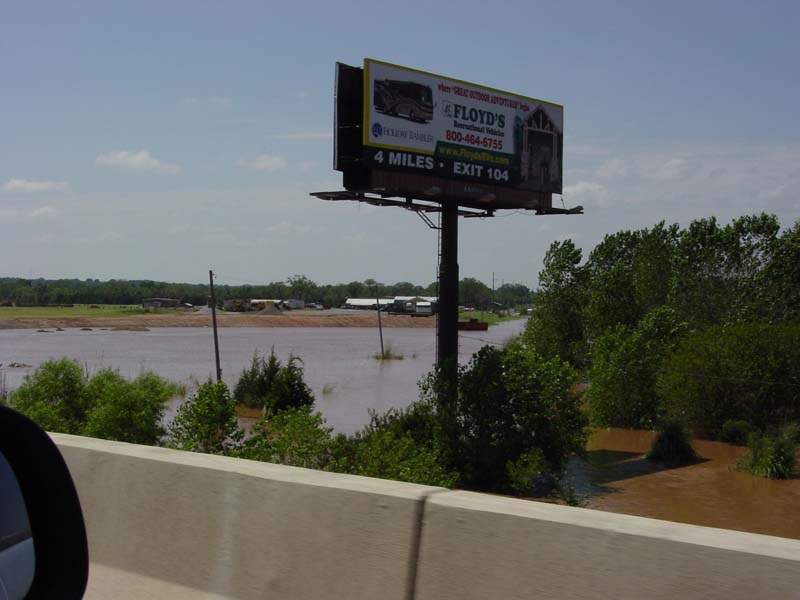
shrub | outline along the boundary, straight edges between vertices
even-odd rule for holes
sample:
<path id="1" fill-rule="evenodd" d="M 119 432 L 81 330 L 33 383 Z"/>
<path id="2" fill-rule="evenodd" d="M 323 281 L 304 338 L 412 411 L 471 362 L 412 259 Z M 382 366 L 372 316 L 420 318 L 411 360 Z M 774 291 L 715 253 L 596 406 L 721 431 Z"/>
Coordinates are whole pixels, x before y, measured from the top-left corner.
<path id="1" fill-rule="evenodd" d="M 694 461 L 697 456 L 689 440 L 689 436 L 687 431 L 683 425 L 677 422 L 668 422 L 660 430 L 650 449 L 644 456 L 650 460 L 664 462 L 676 465 L 681 465 L 688 464 Z"/>
<path id="2" fill-rule="evenodd" d="M 716 438 L 720 436 L 723 424 L 730 420 L 743 420 L 758 429 L 766 429 L 800 418 L 800 400 L 796 383 L 800 380 L 800 324 L 776 323 L 738 323 L 731 325 L 709 327 L 683 337 L 665 362 L 663 370 L 657 381 L 657 389 L 669 417 L 686 423 L 699 433 Z"/>
<path id="3" fill-rule="evenodd" d="M 237 404 L 253 408 L 262 408 L 274 414 L 289 408 L 296 408 L 313 405 L 314 399 L 312 392 L 305 382 L 302 361 L 299 357 L 290 356 L 285 366 L 276 355 L 273 348 L 268 357 L 260 357 L 256 351 L 252 359 L 250 367 L 244 369 L 234 390 L 234 397 Z"/>
<path id="4" fill-rule="evenodd" d="M 596 425 L 648 429 L 656 428 L 663 416 L 663 410 L 656 392 L 656 383 L 658 372 L 667 353 L 684 330 L 684 325 L 678 323 L 672 310 L 665 306 L 649 312 L 636 327 L 618 326 L 602 335 L 594 345 L 592 366 L 589 373 L 591 384 L 588 390 L 588 402 L 592 420 Z"/>
<path id="5" fill-rule="evenodd" d="M 9 403 L 12 407 L 30 418 L 45 430 L 80 435 L 83 429 L 87 414 L 91 407 L 83 391 L 88 379 L 79 363 L 65 357 L 57 360 L 49 360 L 41 364 L 33 373 L 26 375 L 21 386 L 9 395 Z"/>
<path id="6" fill-rule="evenodd" d="M 752 431 L 752 427 L 747 421 L 739 420 L 728 420 L 723 423 L 720 435 L 721 441 L 737 445 L 744 445 L 746 442 L 749 435 Z"/>
<path id="7" fill-rule="evenodd" d="M 424 445 L 419 447 L 410 436 L 399 435 L 390 429 L 377 429 L 367 435 L 350 437 L 337 436 L 335 449 L 336 459 L 332 466 L 332 470 L 358 475 L 436 486 L 451 487 L 457 478 L 456 474 L 450 473 L 443 467 L 439 451 L 434 447 Z"/>
<path id="8" fill-rule="evenodd" d="M 179 407 L 175 417 L 169 427 L 170 446 L 184 450 L 215 454 L 223 454 L 232 452 L 239 446 L 244 434 L 238 423 L 235 412 L 235 404 L 224 382 L 213 383 L 209 380 L 198 388 L 195 394 Z"/>
<path id="9" fill-rule="evenodd" d="M 314 469 L 322 469 L 327 468 L 330 458 L 332 440 L 330 434 L 332 430 L 325 426 L 325 419 L 318 413 L 312 413 L 311 408 L 305 406 L 296 408 L 290 408 L 273 415 L 267 415 L 254 425 L 251 436 L 237 454 L 241 458 Z"/>
<path id="10" fill-rule="evenodd" d="M 737 462 L 736 467 L 740 470 L 746 471 L 756 475 L 769 478 L 786 479 L 791 477 L 794 471 L 798 443 L 796 436 L 796 431 L 790 428 L 784 428 L 775 434 L 771 435 L 759 432 L 753 432 L 748 437 L 746 451 Z"/>
<path id="11" fill-rule="evenodd" d="M 166 403 L 175 391 L 175 387 L 154 373 L 145 373 L 132 381 L 125 380 L 118 372 L 111 369 L 104 369 L 93 375 L 85 389 L 88 401 L 93 407 L 87 418 L 83 433 L 93 437 L 149 445 L 158 445 L 165 433 L 162 423 Z"/>
<path id="12" fill-rule="evenodd" d="M 585 419 L 579 408 L 578 396 L 570 391 L 576 377 L 570 366 L 556 358 L 544 359 L 523 342 L 518 341 L 501 350 L 486 346 L 473 356 L 470 363 L 459 369 L 456 395 L 448 395 L 441 374 L 434 372 L 422 384 L 423 397 L 435 407 L 440 445 L 447 470 L 460 473 L 459 484 L 469 488 L 484 490 L 509 488 L 510 482 L 506 465 L 539 448 L 549 471 L 560 472 L 568 456 L 575 452 L 582 452 L 586 440 Z"/>
<path id="13" fill-rule="evenodd" d="M 252 408 L 263 408 L 279 371 L 281 367 L 281 363 L 275 354 L 273 349 L 267 359 L 255 352 L 252 358 L 250 367 L 244 369 L 235 387 L 233 394 L 236 404 Z"/>
<path id="14" fill-rule="evenodd" d="M 432 405 L 428 402 L 418 401 L 403 409 L 392 408 L 382 414 L 371 412 L 371 421 L 365 428 L 351 436 L 338 435 L 334 441 L 334 459 L 330 469 L 353 474 L 422 484 L 452 487 L 458 476 L 446 468 L 440 447 L 439 424 Z"/>
<path id="15" fill-rule="evenodd" d="M 507 461 L 506 468 L 509 481 L 509 487 L 520 496 L 544 497 L 551 493 L 555 487 L 557 481 L 550 471 L 542 451 L 536 448 L 531 451 L 522 455 L 515 461 Z"/>

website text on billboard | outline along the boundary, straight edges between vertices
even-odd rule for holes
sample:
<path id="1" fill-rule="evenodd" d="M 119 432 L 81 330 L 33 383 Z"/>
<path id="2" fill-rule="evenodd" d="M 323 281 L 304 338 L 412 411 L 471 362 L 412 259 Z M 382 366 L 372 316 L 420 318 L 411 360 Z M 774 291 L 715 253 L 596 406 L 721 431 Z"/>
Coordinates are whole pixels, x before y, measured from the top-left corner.
<path id="1" fill-rule="evenodd" d="M 563 156 L 563 107 L 557 104 L 365 58 L 364 76 L 363 162 L 365 166 L 403 170 L 449 178 L 468 180 L 526 191 L 561 194 L 562 188 Z"/>

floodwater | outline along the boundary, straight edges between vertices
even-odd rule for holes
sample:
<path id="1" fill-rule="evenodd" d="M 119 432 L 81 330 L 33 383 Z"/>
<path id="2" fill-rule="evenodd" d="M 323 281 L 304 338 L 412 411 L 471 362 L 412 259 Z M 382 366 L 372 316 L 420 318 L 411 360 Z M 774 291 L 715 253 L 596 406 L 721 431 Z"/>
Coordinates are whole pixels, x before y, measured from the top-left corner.
<path id="1" fill-rule="evenodd" d="M 587 508 L 667 520 L 800 539 L 800 479 L 785 481 L 770 480 L 731 470 L 743 448 L 717 442 L 693 441 L 701 460 L 687 467 L 665 468 L 642 458 L 654 438 L 653 432 L 605 428 L 592 434 L 585 459 L 573 459 L 569 467 L 579 497 L 585 495 Z M 219 332 L 223 378 L 232 386 L 256 349 L 267 353 L 272 346 L 283 360 L 292 352 L 304 360 L 306 379 L 316 397 L 316 407 L 337 432 L 353 433 L 369 422 L 368 408 L 381 412 L 393 407 L 404 407 L 418 398 L 417 382 L 431 369 L 435 359 L 435 329 L 385 329 L 383 340 L 405 359 L 380 362 L 371 357 L 379 351 L 378 331 L 368 328 L 222 328 Z M 134 377 L 144 370 L 152 370 L 170 380 L 190 384 L 208 378 L 214 371 L 213 339 L 210 328 L 159 328 L 144 332 L 67 329 L 61 332 L 39 333 L 34 330 L 0 330 L 0 384 L 14 390 L 22 381 L 24 375 L 49 358 L 67 356 L 83 363 L 91 372 L 104 367 L 118 368 L 124 376 Z M 522 331 L 524 321 L 510 321 L 489 328 L 488 332 L 464 332 L 459 345 L 462 364 L 486 342 L 501 343 Z M 11 362 L 30 364 L 31 368 L 9 368 Z M 178 406 L 173 402 L 170 413 Z"/>
<path id="2" fill-rule="evenodd" d="M 656 436 L 653 432 L 612 428 L 595 431 L 588 444 L 586 460 L 572 459 L 570 470 L 578 494 L 588 494 L 587 508 L 707 526 L 800 539 L 800 479 L 772 480 L 732 470 L 732 466 L 744 449 L 720 442 L 693 440 L 692 444 L 700 457 L 698 462 L 689 466 L 674 468 L 665 467 L 642 458 Z"/>
<path id="3" fill-rule="evenodd" d="M 249 364 L 255 350 L 268 353 L 272 347 L 280 358 L 286 359 L 291 353 L 303 359 L 305 378 L 316 399 L 316 407 L 337 432 L 352 433 L 369 422 L 368 408 L 381 412 L 393 407 L 403 407 L 418 399 L 417 382 L 430 371 L 435 361 L 435 328 L 392 328 L 383 330 L 384 343 L 404 356 L 403 360 L 378 361 L 372 357 L 380 351 L 379 332 L 372 328 L 240 328 L 219 328 L 219 341 L 223 378 L 231 387 L 235 384 L 243 368 Z M 24 376 L 47 359 L 65 356 L 77 360 L 92 372 L 104 367 L 117 368 L 125 377 L 134 377 L 146 370 L 152 370 L 172 381 L 190 384 L 205 380 L 214 373 L 213 336 L 210 328 L 156 328 L 145 332 L 70 329 L 41 333 L 34 330 L 0 330 L 0 384 L 4 376 L 7 389 L 12 390 L 20 385 Z M 460 338 L 460 359 L 462 363 L 487 342 L 501 344 L 523 330 L 525 320 L 515 320 L 494 325 L 485 332 L 465 332 Z M 12 362 L 30 364 L 31 368 L 8 368 Z"/>

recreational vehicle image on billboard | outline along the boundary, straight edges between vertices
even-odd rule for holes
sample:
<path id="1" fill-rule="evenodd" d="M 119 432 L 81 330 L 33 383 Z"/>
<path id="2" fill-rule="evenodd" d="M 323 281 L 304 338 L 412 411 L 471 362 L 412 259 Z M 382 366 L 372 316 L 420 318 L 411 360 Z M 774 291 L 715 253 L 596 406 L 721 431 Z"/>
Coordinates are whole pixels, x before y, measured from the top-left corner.
<path id="1" fill-rule="evenodd" d="M 374 81 L 373 100 L 375 110 L 392 116 L 400 116 L 416 122 L 427 123 L 433 118 L 433 95 L 430 87 L 416 82 L 384 79 Z"/>

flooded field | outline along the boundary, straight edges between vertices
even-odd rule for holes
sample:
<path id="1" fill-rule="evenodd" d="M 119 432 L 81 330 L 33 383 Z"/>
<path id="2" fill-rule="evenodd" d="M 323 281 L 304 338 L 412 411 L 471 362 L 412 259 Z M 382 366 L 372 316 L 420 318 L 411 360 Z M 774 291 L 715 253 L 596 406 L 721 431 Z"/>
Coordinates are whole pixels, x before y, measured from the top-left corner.
<path id="1" fill-rule="evenodd" d="M 663 468 L 642 458 L 655 436 L 652 432 L 617 429 L 596 430 L 589 441 L 586 459 L 572 459 L 569 469 L 579 496 L 586 496 L 587 508 L 800 539 L 800 479 L 778 482 L 737 472 L 730 469 L 743 448 L 717 442 L 694 441 L 701 461 L 681 468 Z M 378 332 L 372 328 L 228 328 L 220 330 L 221 359 L 224 378 L 232 386 L 256 349 L 267 353 L 272 346 L 284 360 L 291 352 L 304 359 L 306 378 L 316 398 L 316 406 L 336 431 L 350 433 L 368 423 L 368 408 L 380 411 L 407 405 L 418 398 L 417 381 L 431 369 L 435 359 L 435 329 L 385 329 L 384 338 L 404 360 L 377 361 L 372 356 L 379 351 Z M 24 376 L 48 358 L 66 356 L 78 360 L 91 371 L 106 367 L 118 368 L 124 376 L 134 377 L 144 370 L 152 370 L 173 381 L 190 384 L 213 374 L 214 362 L 211 329 L 179 327 L 139 332 L 67 329 L 43 334 L 32 330 L 0 330 L 0 382 L 12 390 L 20 384 Z M 486 342 L 502 343 L 522 330 L 525 321 L 512 321 L 493 326 L 486 332 L 464 332 L 459 346 L 462 364 Z M 10 363 L 24 363 L 32 367 L 10 367 Z"/>
<path id="2" fill-rule="evenodd" d="M 718 442 L 694 440 L 693 445 L 701 458 L 696 464 L 677 468 L 665 468 L 643 458 L 654 438 L 653 432 L 618 429 L 603 429 L 595 432 L 589 442 L 586 460 L 573 459 L 570 468 L 578 494 L 588 494 L 588 508 L 674 521 L 800 539 L 800 479 L 786 480 L 771 480 L 735 471 L 731 467 L 744 448 Z"/>
<path id="3" fill-rule="evenodd" d="M 351 433 L 368 422 L 368 409 L 384 411 L 391 407 L 404 407 L 418 398 L 417 381 L 431 369 L 435 361 L 436 336 L 433 328 L 384 329 L 384 341 L 392 346 L 393 352 L 403 354 L 403 360 L 377 361 L 373 357 L 380 349 L 377 329 L 350 327 L 302 328 L 237 328 L 219 329 L 222 376 L 229 385 L 234 385 L 243 368 L 249 363 L 254 351 L 269 352 L 271 347 L 284 360 L 291 353 L 301 357 L 305 366 L 306 380 L 315 395 L 317 408 L 337 432 Z M 214 371 L 212 331 L 208 328 L 175 327 L 136 332 L 69 329 L 40 333 L 35 330 L 0 330 L 0 377 L 4 376 L 7 387 L 12 390 L 21 383 L 24 375 L 49 358 L 66 356 L 79 361 L 92 371 L 105 367 L 117 368 L 125 376 L 134 377 L 144 370 L 152 370 L 173 381 L 191 384 L 193 380 L 206 380 Z M 524 320 L 503 322 L 484 332 L 467 332 L 460 338 L 460 356 L 463 363 L 486 342 L 501 343 L 522 331 Z M 11 363 L 29 364 L 31 368 L 8 368 Z"/>

